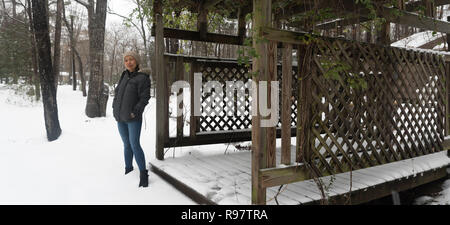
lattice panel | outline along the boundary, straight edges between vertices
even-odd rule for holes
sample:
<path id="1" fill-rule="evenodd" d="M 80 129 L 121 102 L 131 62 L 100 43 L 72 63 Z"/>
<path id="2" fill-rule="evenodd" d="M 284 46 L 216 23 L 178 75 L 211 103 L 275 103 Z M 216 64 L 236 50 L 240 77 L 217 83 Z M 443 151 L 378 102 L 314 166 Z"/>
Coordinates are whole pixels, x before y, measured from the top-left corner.
<path id="1" fill-rule="evenodd" d="M 311 82 L 311 107 L 312 119 L 309 157 L 305 157 L 313 169 L 321 175 L 332 174 L 349 171 L 351 166 L 354 170 L 415 157 L 436 152 L 442 150 L 442 142 L 444 138 L 445 102 L 445 63 L 442 57 L 436 54 L 372 45 L 368 45 L 340 40 L 318 41 L 313 56 Z"/>
<path id="2" fill-rule="evenodd" d="M 205 83 L 209 81 L 218 81 L 221 85 L 223 92 L 218 92 L 214 91 L 208 92 L 202 91 L 202 115 L 199 119 L 199 127 L 200 132 L 205 131 L 223 131 L 245 129 L 251 128 L 251 117 L 250 113 L 251 101 L 251 97 L 248 85 L 251 85 L 249 81 L 250 77 L 248 70 L 245 66 L 240 66 L 236 63 L 226 63 L 222 62 L 218 63 L 210 62 L 199 62 L 200 67 L 200 71 L 202 74 L 202 82 Z M 245 85 L 245 95 L 238 99 L 237 92 L 232 96 L 226 96 L 225 94 L 227 81 L 242 81 Z M 219 99 L 219 97 L 223 100 L 219 102 L 215 101 L 215 99 Z M 242 115 L 238 109 L 240 109 L 244 112 Z"/>
<path id="3" fill-rule="evenodd" d="M 249 93 L 250 77 L 248 70 L 244 65 L 240 66 L 234 62 L 214 62 L 198 61 L 199 67 L 202 74 L 202 82 L 205 83 L 209 81 L 216 81 L 220 82 L 224 93 L 226 89 L 226 81 L 243 81 L 245 84 L 245 96 L 239 99 L 239 101 L 232 101 L 233 99 L 237 99 L 238 95 L 232 96 L 227 96 L 223 93 L 218 93 L 218 95 L 214 95 L 210 93 L 206 93 L 202 89 L 202 108 L 201 110 L 202 116 L 199 117 L 199 132 L 212 131 L 227 131 L 245 129 L 251 129 L 251 93 Z M 292 126 L 296 126 L 297 100 L 297 68 L 293 67 L 292 91 L 293 97 L 293 103 L 291 109 Z M 279 65 L 277 74 L 279 82 L 279 86 L 280 94 L 279 99 L 281 104 L 281 91 L 282 81 L 281 83 L 282 69 Z M 224 100 L 217 104 L 211 104 L 214 100 L 220 98 Z M 236 108 L 244 109 L 244 115 L 240 114 Z M 280 119 L 277 127 L 282 127 Z M 213 107 L 206 107 L 211 105 Z"/>

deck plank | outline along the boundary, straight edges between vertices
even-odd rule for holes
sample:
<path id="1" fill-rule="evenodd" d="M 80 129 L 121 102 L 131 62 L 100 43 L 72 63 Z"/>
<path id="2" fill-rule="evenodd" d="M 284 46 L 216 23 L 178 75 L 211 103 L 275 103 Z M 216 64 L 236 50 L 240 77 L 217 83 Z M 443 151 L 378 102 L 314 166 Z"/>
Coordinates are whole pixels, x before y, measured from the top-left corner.
<path id="1" fill-rule="evenodd" d="M 389 181 L 389 180 L 385 178 L 385 176 L 381 174 L 369 171 L 364 170 L 366 169 L 361 169 L 359 170 L 353 171 L 354 174 L 357 174 L 363 176 L 364 178 L 365 183 L 370 186 L 371 185 L 379 183 L 383 183 Z"/>
<path id="2" fill-rule="evenodd" d="M 324 186 L 324 191 L 326 195 L 331 196 L 336 195 L 340 193 L 338 189 L 332 188 L 332 184 L 328 181 L 324 179 L 321 179 Z M 300 184 L 305 186 L 305 187 L 313 189 L 319 193 L 320 195 L 320 191 L 316 183 L 312 180 L 305 180 L 307 181 L 299 182 Z"/>
<path id="3" fill-rule="evenodd" d="M 448 155 L 447 156 L 447 151 L 443 151 L 441 152 L 435 153 L 430 155 L 425 159 L 423 161 L 428 164 L 431 168 L 435 169 L 436 168 L 440 168 L 444 165 L 448 164 L 450 161 L 450 159 Z"/>
<path id="4" fill-rule="evenodd" d="M 353 179 L 355 170 L 354 172 L 353 170 L 350 178 L 350 172 L 343 173 L 337 174 L 334 175 L 336 179 L 335 183 L 336 182 L 341 183 L 339 184 L 346 186 L 349 190 L 350 188 L 350 181 L 352 185 L 352 190 L 366 188 L 367 186 L 366 182 L 362 181 L 358 179 Z"/>
<path id="5" fill-rule="evenodd" d="M 352 186 L 354 186 L 360 188 L 358 189 L 366 188 L 376 182 L 374 180 L 372 177 L 362 173 L 361 172 L 360 170 L 355 170 L 357 171 L 352 171 L 351 178 L 350 177 L 350 172 L 345 173 L 345 175 L 343 174 L 337 174 L 343 176 L 350 182 L 351 180 L 352 182 Z M 362 184 L 358 186 L 356 186 L 356 185 L 356 183 Z"/>
<path id="6" fill-rule="evenodd" d="M 250 153 L 247 155 L 233 153 L 229 153 L 225 155 L 224 159 L 225 158 L 234 160 L 231 162 L 227 160 L 226 159 L 224 163 L 229 164 L 233 164 L 230 166 L 240 165 L 245 167 L 248 169 L 247 172 L 249 176 L 249 182 L 248 186 L 250 186 L 251 178 L 250 172 L 251 172 L 250 167 L 251 163 L 250 162 Z M 289 189 L 285 189 L 279 196 L 278 198 L 279 202 L 284 202 L 281 200 L 285 197 L 289 198 L 290 195 L 294 195 L 297 199 L 303 199 L 301 200 L 296 203 L 307 202 L 315 200 L 307 196 L 312 194 L 308 192 L 305 194 L 294 192 L 293 191 Z M 269 201 L 278 191 L 278 187 L 269 188 L 271 193 L 267 193 L 268 197 L 267 198 Z M 249 192 L 251 191 L 249 188 Z M 238 152 L 241 153 L 243 152 Z"/>
<path id="7" fill-rule="evenodd" d="M 313 200 L 319 200 L 322 198 L 317 188 L 316 189 L 309 187 L 304 187 L 306 186 L 302 183 L 304 182 L 295 182 L 297 183 L 293 183 L 289 184 L 288 188 L 291 188 L 295 190 L 294 192 L 303 194 L 307 196 L 309 198 Z"/>
<path id="8" fill-rule="evenodd" d="M 178 180 L 195 189 L 199 193 L 218 204 L 251 204 L 251 151 L 230 151 L 226 154 L 210 155 L 199 155 L 195 154 L 182 156 L 173 158 L 169 157 L 162 161 L 155 160 L 151 161 L 152 166 L 157 167 Z M 374 190 L 373 187 L 381 184 L 417 176 L 423 175 L 423 172 L 434 170 L 450 165 L 450 159 L 447 155 L 447 152 L 439 152 L 412 159 L 403 160 L 373 167 L 352 171 L 352 177 L 350 180 L 350 172 L 337 174 L 320 178 L 328 188 L 325 192 L 327 197 L 342 196 L 341 200 L 345 200 L 345 196 L 350 190 L 350 181 L 352 182 L 351 187 L 351 191 L 359 191 L 363 193 L 367 190 Z M 313 179 L 289 184 L 283 186 L 277 198 L 279 205 L 292 204 L 307 204 L 311 202 L 319 202 L 322 197 L 319 189 Z M 278 192 L 279 186 L 267 188 L 267 204 L 272 205 L 277 204 L 274 197 Z M 293 162 L 295 158 L 295 147 L 293 146 L 293 150 L 291 151 Z M 277 148 L 277 158 L 279 158 L 280 150 L 281 149 Z M 281 164 L 277 159 L 277 165 Z M 331 179 L 333 180 L 330 186 Z"/>
<path id="9" fill-rule="evenodd" d="M 365 168 L 361 171 L 360 171 L 361 173 L 366 174 L 372 176 L 376 176 L 382 179 L 386 180 L 386 182 L 388 182 L 396 179 L 397 175 L 396 175 L 389 173 L 389 170 L 382 170 L 378 168 L 376 166 L 374 167 Z M 382 166 L 387 165 L 389 164 L 385 164 Z"/>
<path id="10" fill-rule="evenodd" d="M 345 180 L 341 179 L 336 179 L 336 176 L 326 176 L 327 177 L 322 177 L 323 182 L 329 185 L 329 189 L 333 190 L 334 193 L 345 193 L 349 191 L 350 189 L 350 181 Z M 332 177 L 333 177 L 333 181 L 331 181 Z M 353 188 L 353 185 L 352 186 Z"/>
<path id="11" fill-rule="evenodd" d="M 241 167 L 237 164 L 228 161 L 226 155 L 221 156 L 209 156 L 204 158 L 200 157 L 188 157 L 184 160 L 189 163 L 195 163 L 196 160 L 201 163 L 200 167 L 203 169 L 199 172 L 194 170 L 193 173 L 198 173 L 203 175 L 202 178 L 206 175 L 205 171 L 213 171 L 212 176 L 215 177 L 219 174 L 228 173 L 228 175 L 235 177 L 240 172 L 242 176 L 245 172 L 247 182 L 243 183 L 239 183 L 240 191 L 239 189 L 238 193 L 243 195 L 248 200 L 248 204 L 250 204 L 251 187 L 250 186 L 251 179 L 250 170 L 246 170 Z M 301 203 L 296 198 L 306 198 L 305 196 L 296 194 L 287 188 L 286 192 L 282 193 L 277 197 L 278 201 L 282 204 L 297 204 Z M 270 196 L 274 196 L 277 192 L 273 187 L 270 191 L 268 188 L 268 200 Z M 228 185 L 233 182 L 228 178 L 228 182 L 224 183 L 223 181 L 219 182 L 222 186 Z M 313 200 L 308 198 L 303 201 L 305 202 Z M 295 198 L 289 197 L 293 195 L 295 196 Z"/>
<path id="12" fill-rule="evenodd" d="M 232 176 L 234 176 L 239 173 L 239 174 L 243 174 L 248 175 L 244 181 L 247 181 L 244 184 L 246 188 L 243 188 L 242 191 L 244 191 L 246 196 L 250 198 L 251 194 L 251 186 L 250 188 L 251 179 L 250 170 L 247 169 L 240 166 L 239 164 L 230 162 L 226 159 L 230 158 L 225 155 L 220 157 L 213 156 L 215 157 L 207 157 L 204 159 L 199 158 L 198 160 L 208 165 L 214 171 L 216 166 L 222 168 L 217 172 L 222 173 L 228 173 Z M 299 203 L 293 198 L 288 195 L 280 194 L 278 198 L 279 201 L 283 202 L 283 204 L 291 204 L 294 202 Z M 272 189 L 268 191 L 267 195 L 275 195 L 278 191 Z M 226 160 L 221 160 L 223 158 Z"/>
<path id="13" fill-rule="evenodd" d="M 409 171 L 410 175 L 411 177 L 411 175 L 415 176 L 417 173 L 421 173 L 427 170 L 427 167 L 429 170 L 429 166 L 424 166 L 420 161 L 416 161 L 418 160 L 414 158 L 413 159 L 403 160 L 397 163 L 402 165 Z"/>
<path id="14" fill-rule="evenodd" d="M 233 180 L 226 176 L 222 176 L 222 170 L 216 168 L 212 168 L 202 162 L 196 161 L 190 157 L 186 157 L 182 159 L 190 165 L 196 165 L 192 166 L 188 169 L 177 166 L 178 163 L 171 163 L 170 167 L 174 168 L 178 168 L 178 170 L 187 170 L 184 172 L 194 174 L 189 178 L 197 181 L 196 188 L 201 188 L 201 194 L 206 195 L 204 196 L 210 195 L 210 196 L 219 191 L 223 188 L 233 184 L 237 180 Z M 251 197 L 247 193 L 247 185 L 238 185 L 238 198 L 245 199 L 244 205 L 245 204 L 250 201 Z M 200 178 L 196 177 L 198 174 Z M 236 182 L 240 184 L 239 180 Z M 204 185 L 198 185 L 202 183 Z M 189 180 L 188 178 L 184 180 Z"/>
<path id="15" fill-rule="evenodd" d="M 200 156 L 199 158 L 189 157 L 189 161 L 192 165 L 196 165 L 203 168 L 201 173 L 205 173 L 205 171 L 211 171 L 214 173 L 213 177 L 220 178 L 217 181 L 222 183 L 222 186 L 216 187 L 216 189 L 234 185 L 238 185 L 240 189 L 238 193 L 240 193 L 246 197 L 246 199 L 251 199 L 251 187 L 246 184 L 250 182 L 251 177 L 248 172 L 248 179 L 243 178 L 238 175 L 245 174 L 245 171 L 242 171 L 235 167 L 228 166 L 225 164 L 227 160 L 222 160 L 218 161 L 213 157 L 208 157 L 208 160 L 203 160 Z"/>
<path id="16" fill-rule="evenodd" d="M 411 174 L 412 170 L 410 167 L 406 166 L 405 165 L 404 163 L 400 162 L 394 162 L 392 163 L 391 163 L 393 168 L 399 172 L 400 174 L 401 172 L 402 177 L 407 177 Z"/>

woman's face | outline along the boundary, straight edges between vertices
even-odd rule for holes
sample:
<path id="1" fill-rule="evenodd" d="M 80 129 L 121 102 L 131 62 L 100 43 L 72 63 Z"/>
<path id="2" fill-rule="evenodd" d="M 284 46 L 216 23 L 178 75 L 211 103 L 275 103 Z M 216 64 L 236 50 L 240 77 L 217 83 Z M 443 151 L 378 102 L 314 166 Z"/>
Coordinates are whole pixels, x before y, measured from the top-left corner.
<path id="1" fill-rule="evenodd" d="M 136 64 L 136 60 L 131 56 L 126 56 L 124 59 L 124 64 L 126 68 L 127 69 L 131 72 L 133 72 L 135 69 L 137 65 Z"/>

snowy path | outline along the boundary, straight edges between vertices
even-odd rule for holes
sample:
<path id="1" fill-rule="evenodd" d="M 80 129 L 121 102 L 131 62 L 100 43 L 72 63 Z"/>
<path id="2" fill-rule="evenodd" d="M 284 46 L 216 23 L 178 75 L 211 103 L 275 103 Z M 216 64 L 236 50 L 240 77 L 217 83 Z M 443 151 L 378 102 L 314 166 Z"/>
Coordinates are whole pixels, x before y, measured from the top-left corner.
<path id="1" fill-rule="evenodd" d="M 139 174 L 136 164 L 133 172 L 124 176 L 123 153 L 122 145 L 111 110 L 112 98 L 108 100 L 107 118 L 90 119 L 84 115 L 85 100 L 79 91 L 73 92 L 70 86 L 59 86 L 58 91 L 58 102 L 60 123 L 63 131 L 61 137 L 56 141 L 49 143 L 46 139 L 44 124 L 42 103 L 30 104 L 21 97 L 13 95 L 11 91 L 0 84 L 0 204 L 195 204 L 193 201 L 175 189 L 156 175 L 150 172 L 149 188 L 138 188 Z M 154 132 L 155 126 L 150 121 L 154 112 L 154 99 L 152 99 L 145 113 L 146 123 L 143 127 L 141 141 L 147 160 L 154 158 Z"/>

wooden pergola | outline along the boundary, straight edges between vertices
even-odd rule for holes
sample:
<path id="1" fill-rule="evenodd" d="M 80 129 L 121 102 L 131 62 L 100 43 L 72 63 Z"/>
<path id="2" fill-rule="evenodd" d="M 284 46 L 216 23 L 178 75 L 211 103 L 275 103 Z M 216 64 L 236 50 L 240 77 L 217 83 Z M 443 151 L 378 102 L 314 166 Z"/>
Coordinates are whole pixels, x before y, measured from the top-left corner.
<path id="1" fill-rule="evenodd" d="M 302 0 L 286 3 L 282 0 L 202 0 L 168 1 L 172 7 L 176 6 L 198 14 L 197 30 L 193 31 L 165 28 L 162 13 L 163 1 L 155 0 L 153 5 L 155 46 L 153 69 L 156 79 L 156 158 L 164 160 L 164 148 L 170 145 L 168 126 L 168 83 L 165 71 L 166 61 L 172 58 L 180 65 L 188 60 L 194 61 L 199 58 L 170 56 L 164 53 L 164 38 L 170 38 L 235 45 L 243 45 L 247 34 L 245 19 L 247 14 L 252 13 L 253 47 L 259 57 L 253 59 L 252 64 L 253 75 L 251 79 L 257 83 L 277 80 L 277 51 L 281 51 L 282 84 L 281 95 L 280 132 L 274 127 L 261 127 L 261 121 L 269 118 L 258 113 L 251 118 L 252 164 L 252 204 L 266 204 L 266 188 L 337 173 L 374 166 L 429 154 L 448 149 L 443 137 L 448 135 L 448 91 L 442 90 L 450 90 L 447 58 L 434 53 L 412 52 L 405 49 L 395 49 L 388 47 L 390 43 L 389 33 L 390 22 L 445 33 L 450 33 L 450 23 L 434 19 L 436 6 L 450 4 L 450 0 L 399 1 L 396 6 L 382 5 L 391 1 L 373 1 L 380 6 L 375 9 L 376 15 L 386 19 L 379 42 L 375 44 L 357 42 L 311 35 L 305 32 L 314 29 L 324 30 L 369 21 L 370 10 L 360 3 L 356 5 L 354 0 L 331 1 L 321 0 Z M 321 80 L 324 73 L 323 60 L 332 60 L 339 57 L 352 67 L 352 71 L 358 71 L 367 84 L 382 90 L 377 93 L 352 89 L 337 81 Z M 227 35 L 208 32 L 207 16 L 209 12 L 219 12 L 227 9 L 231 19 L 238 19 L 237 35 Z M 311 8 L 330 9 L 339 16 L 305 26 L 305 21 L 291 19 L 308 12 Z M 183 145 L 220 142 L 221 138 L 201 138 L 193 124 L 198 120 L 191 114 L 191 131 L 189 139 Z M 282 138 L 281 162 L 287 166 L 276 167 L 275 141 L 277 136 Z M 292 130 L 291 117 L 292 96 L 298 97 L 296 124 L 300 129 Z M 297 135 L 296 159 L 294 164 L 291 158 L 290 137 Z M 292 76 L 293 61 L 292 49 L 297 49 L 297 81 Z M 365 99 L 371 99 L 386 108 L 381 116 L 369 109 L 378 107 Z M 296 27 L 297 31 L 279 29 L 274 21 L 284 21 L 287 27 Z M 319 39 L 313 50 L 305 39 L 312 37 Z M 348 153 L 344 146 L 359 145 L 353 152 Z M 297 82 L 298 93 L 292 92 L 292 82 Z M 353 118 L 349 125 L 342 125 L 345 118 Z M 426 8 L 425 15 L 418 14 L 417 9 Z M 422 180 L 426 182 L 440 178 L 441 174 L 430 179 Z M 285 5 L 280 9 L 274 10 L 272 5 Z M 429 109 L 432 113 L 424 115 L 419 113 Z M 193 68 L 189 82 L 193 85 Z M 375 72 L 385 70 L 382 74 L 378 77 Z M 270 103 L 270 88 L 266 97 Z M 344 140 L 339 142 L 334 134 Z M 437 90 L 429 90 L 430 85 Z M 377 127 L 377 132 L 369 127 Z M 349 135 L 353 129 L 357 133 Z M 323 113 L 326 120 L 320 118 Z M 368 149 L 359 149 L 366 145 Z M 191 107 L 194 101 L 191 97 Z"/>

